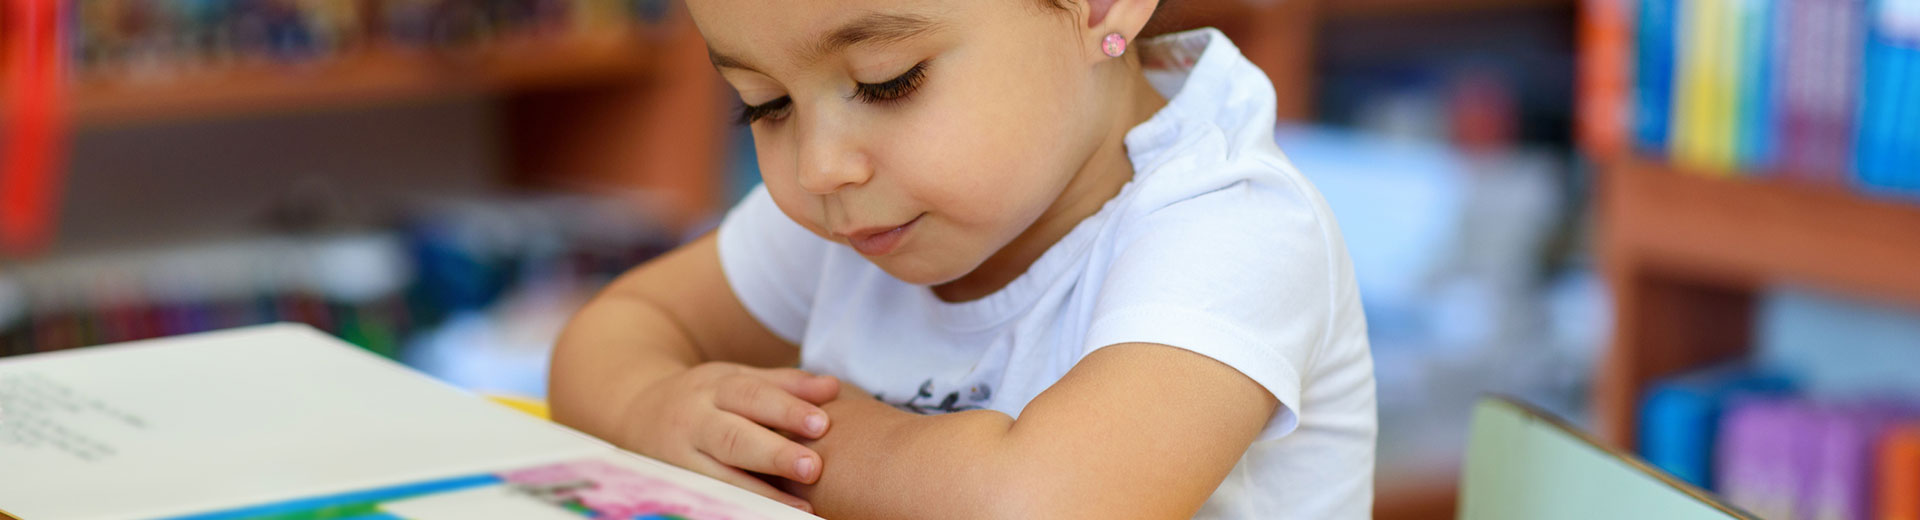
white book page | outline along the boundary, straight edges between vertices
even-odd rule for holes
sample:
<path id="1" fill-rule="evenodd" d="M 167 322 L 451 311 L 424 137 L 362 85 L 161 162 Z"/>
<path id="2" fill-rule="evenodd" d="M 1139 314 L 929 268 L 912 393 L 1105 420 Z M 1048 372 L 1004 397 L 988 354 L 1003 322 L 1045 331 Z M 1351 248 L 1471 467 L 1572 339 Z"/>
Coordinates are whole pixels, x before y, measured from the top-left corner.
<path id="1" fill-rule="evenodd" d="M 613 448 L 590 437 L 521 414 L 436 381 L 303 326 L 277 325 L 0 360 L 0 509 L 26 520 L 154 517 L 206 512 L 265 502 L 608 454 Z"/>

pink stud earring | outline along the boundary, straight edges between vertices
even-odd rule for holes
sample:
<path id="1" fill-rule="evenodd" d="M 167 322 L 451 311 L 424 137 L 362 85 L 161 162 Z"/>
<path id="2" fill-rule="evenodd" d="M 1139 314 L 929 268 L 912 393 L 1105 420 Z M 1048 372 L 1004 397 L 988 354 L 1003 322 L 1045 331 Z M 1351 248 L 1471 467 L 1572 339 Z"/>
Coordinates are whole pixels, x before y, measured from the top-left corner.
<path id="1" fill-rule="evenodd" d="M 1117 33 L 1111 33 L 1102 40 L 1102 49 L 1105 54 L 1110 57 L 1120 57 L 1125 53 L 1127 45 L 1127 41 L 1125 37 Z"/>

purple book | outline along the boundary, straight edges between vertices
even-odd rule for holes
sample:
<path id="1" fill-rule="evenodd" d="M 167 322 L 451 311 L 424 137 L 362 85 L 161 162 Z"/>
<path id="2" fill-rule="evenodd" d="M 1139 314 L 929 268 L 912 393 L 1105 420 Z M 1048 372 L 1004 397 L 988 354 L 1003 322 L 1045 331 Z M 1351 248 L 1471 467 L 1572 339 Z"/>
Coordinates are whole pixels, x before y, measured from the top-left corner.
<path id="1" fill-rule="evenodd" d="M 1872 520 L 1876 448 L 1883 437 L 1904 418 L 1914 417 L 1911 408 L 1888 404 L 1827 405 L 1796 399 L 1749 398 L 1732 401 L 1722 422 L 1717 473 L 1722 494 L 1732 503 L 1764 518 L 1794 518 L 1828 520 Z"/>
<path id="2" fill-rule="evenodd" d="M 1754 513 L 1763 518 L 1788 518 L 1797 510 L 1798 485 L 1794 475 L 1801 464 L 1793 449 L 1798 431 L 1792 427 L 1800 410 L 1796 401 L 1769 398 L 1738 398 L 1729 402 L 1722 420 L 1717 448 L 1716 487 L 1730 503 Z"/>
<path id="3" fill-rule="evenodd" d="M 1845 184 L 1846 173 L 1850 171 L 1859 70 L 1864 50 L 1864 0 L 1783 0 L 1781 15 L 1777 19 L 1776 55 L 1781 62 L 1775 70 L 1781 91 L 1778 99 L 1781 128 L 1781 165 L 1793 178 L 1837 186 Z"/>
<path id="4" fill-rule="evenodd" d="M 1876 466 L 1879 445 L 1895 426 L 1914 416 L 1911 407 L 1888 403 L 1870 403 L 1833 408 L 1819 433 L 1817 466 L 1807 474 L 1811 481 L 1802 503 L 1801 518 L 1852 520 L 1869 520 L 1874 518 L 1874 492 L 1878 484 Z"/>

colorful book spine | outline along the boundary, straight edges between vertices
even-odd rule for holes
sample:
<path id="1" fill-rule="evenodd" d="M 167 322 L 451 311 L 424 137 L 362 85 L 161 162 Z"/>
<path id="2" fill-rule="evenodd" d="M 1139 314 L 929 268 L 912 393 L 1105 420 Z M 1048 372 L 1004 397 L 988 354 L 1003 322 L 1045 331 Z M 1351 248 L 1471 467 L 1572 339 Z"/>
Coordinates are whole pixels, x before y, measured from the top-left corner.
<path id="1" fill-rule="evenodd" d="M 1817 125 L 1819 147 L 1816 157 L 1830 170 L 1837 172 L 1853 171 L 1852 151 L 1855 145 L 1854 132 L 1859 120 L 1856 116 L 1863 65 L 1865 60 L 1866 11 L 1865 0 L 1823 0 L 1831 11 L 1824 41 L 1824 59 L 1828 61 L 1827 69 L 1819 73 L 1822 80 Z"/>
<path id="2" fill-rule="evenodd" d="M 1835 404 L 1769 397 L 1765 398 L 1737 398 L 1729 402 L 1718 440 L 1716 466 L 1717 490 L 1735 504 L 1762 518 L 1787 518 L 1853 520 L 1887 519 L 1914 496 L 1897 493 L 1898 488 L 1920 479 L 1920 472 L 1908 477 L 1887 474 L 1904 457 L 1918 457 L 1899 450 L 1920 450 L 1920 444 L 1901 444 L 1904 433 L 1895 427 L 1916 417 L 1912 406 L 1886 403 Z M 1918 436 L 1904 442 L 1920 441 Z"/>
<path id="3" fill-rule="evenodd" d="M 1630 57 L 1633 37 L 1633 0 L 1584 0 L 1582 4 L 1582 13 L 1579 32 L 1581 57 L 1579 61 L 1578 90 L 1578 131 L 1581 146 L 1590 153 L 1603 157 L 1619 156 L 1628 151 L 1628 135 L 1634 111 L 1631 89 Z"/>
<path id="4" fill-rule="evenodd" d="M 1740 58 L 1744 28 L 1740 14 L 1749 0 L 1705 0 L 1711 8 L 1711 18 L 1702 23 L 1706 36 L 1704 44 L 1711 47 L 1708 61 L 1701 65 L 1706 71 L 1702 112 L 1703 135 L 1699 139 L 1703 167 L 1707 173 L 1718 176 L 1732 176 L 1737 174 L 1738 111 L 1744 94 L 1745 64 Z"/>
<path id="5" fill-rule="evenodd" d="M 1726 0 L 1682 0 L 1677 24 L 1679 35 L 1676 39 L 1676 63 L 1671 157 L 1674 162 L 1690 167 L 1701 168 L 1710 167 L 1711 159 L 1707 151 L 1706 134 L 1709 130 L 1707 121 L 1711 116 L 1707 99 L 1712 95 L 1709 65 L 1715 58 L 1713 52 L 1718 34 L 1711 29 L 1718 26 L 1716 18 L 1720 13 L 1714 8 Z"/>
<path id="6" fill-rule="evenodd" d="M 36 254 L 52 243 L 59 213 L 60 189 L 69 135 L 65 110 L 67 93 L 63 81 L 67 74 L 62 52 L 66 1 L 12 0 L 0 6 L 0 91 L 7 94 L 0 98 L 0 256 Z"/>
<path id="7" fill-rule="evenodd" d="M 1680 0 L 1640 0 L 1635 16 L 1634 37 L 1635 51 L 1633 77 L 1635 110 L 1631 118 L 1634 145 L 1638 152 L 1647 156 L 1664 157 L 1671 153 L 1674 111 L 1674 87 L 1676 75 Z"/>
<path id="8" fill-rule="evenodd" d="M 1671 155 L 1676 162 L 1691 169 L 1717 175 L 1730 175 L 1734 168 L 1734 110 L 1738 105 L 1738 25 L 1735 20 L 1736 4 L 1745 0 L 1686 0 L 1680 17 L 1681 39 L 1679 50 L 1680 60 L 1676 85 L 1677 100 L 1674 113 L 1674 144 Z"/>
<path id="9" fill-rule="evenodd" d="M 372 46 L 397 46 L 415 49 L 466 51 L 504 38 L 543 38 L 617 34 L 634 28 L 636 23 L 660 23 L 666 9 L 664 0 L 145 0 L 64 0 L 46 4 L 74 4 L 77 10 L 69 20 L 73 34 L 71 54 L 81 73 L 115 76 L 165 76 L 182 70 L 245 63 L 301 64 L 323 61 Z"/>
<path id="10" fill-rule="evenodd" d="M 1774 54 L 1769 44 L 1777 38 L 1774 30 L 1777 2 L 1773 0 L 1733 0 L 1737 13 L 1735 22 L 1740 37 L 1736 39 L 1739 52 L 1735 61 L 1738 65 L 1738 96 L 1733 115 L 1735 134 L 1733 155 L 1740 171 L 1749 173 L 1764 172 L 1772 167 L 1777 146 L 1775 111 Z"/>
<path id="11" fill-rule="evenodd" d="M 1877 59 L 1870 61 L 1866 86 L 1869 97 L 1863 100 L 1862 117 L 1873 120 L 1863 128 L 1860 177 L 1864 186 L 1879 192 L 1909 196 L 1920 196 L 1920 0 L 1878 0 L 1873 7 L 1870 47 Z"/>
<path id="12" fill-rule="evenodd" d="M 1641 454 L 1645 460 L 1682 480 L 1705 489 L 1714 489 L 1713 451 L 1722 417 L 1722 404 L 1738 396 L 1781 395 L 1793 390 L 1791 382 L 1786 378 L 1757 371 L 1745 365 L 1729 365 L 1693 373 L 1656 383 L 1642 409 L 1640 441 Z"/>
<path id="13" fill-rule="evenodd" d="M 1890 192 L 1906 192 L 1920 187 L 1914 181 L 1914 168 L 1920 165 L 1914 158 L 1915 146 L 1920 146 L 1920 140 L 1915 139 L 1915 118 L 1920 118 L 1920 99 L 1916 99 L 1915 89 L 1920 89 L 1920 31 L 1911 26 L 1911 21 L 1905 19 L 1914 6 L 1912 1 L 1884 0 L 1875 19 L 1876 26 L 1885 36 L 1884 42 L 1891 56 L 1890 70 L 1886 75 L 1887 84 L 1883 92 L 1885 113 L 1879 115 L 1889 121 L 1883 127 L 1888 134 L 1887 167 L 1876 186 Z"/>
<path id="14" fill-rule="evenodd" d="M 1920 423 L 1910 423 L 1891 432 L 1882 443 L 1879 468 L 1879 486 L 1877 490 L 1877 517 L 1884 520 L 1920 520 Z"/>
<path id="15" fill-rule="evenodd" d="M 1849 406 L 1826 410 L 1816 425 L 1818 440 L 1815 444 L 1809 472 L 1802 474 L 1802 478 L 1808 479 L 1802 486 L 1803 494 L 1799 518 L 1849 520 L 1873 520 L 1873 495 L 1876 476 L 1874 471 L 1879 443 L 1899 415 L 1898 410 L 1880 406 Z"/>
<path id="16" fill-rule="evenodd" d="M 1792 518 L 1797 510 L 1799 493 L 1794 475 L 1802 470 L 1800 457 L 1796 456 L 1802 443 L 1805 410 L 1795 401 L 1781 399 L 1742 399 L 1728 403 L 1716 447 L 1715 489 L 1730 502 L 1762 518 Z"/>
<path id="17" fill-rule="evenodd" d="M 1800 180 L 1833 185 L 1843 184 L 1843 174 L 1852 169 L 1857 91 L 1864 50 L 1862 0 L 1785 0 L 1778 21 L 1776 81 L 1779 85 L 1780 167 Z"/>
<path id="18" fill-rule="evenodd" d="M 1808 181 L 1817 181 L 1821 176 L 1821 162 L 1815 159 L 1814 105 L 1820 79 L 1815 76 L 1827 62 L 1822 59 L 1820 46 L 1823 35 L 1820 22 L 1824 17 L 1817 0 L 1781 0 L 1776 25 L 1775 55 L 1778 61 L 1774 71 L 1778 88 L 1779 164 L 1788 175 Z"/>
<path id="19" fill-rule="evenodd" d="M 1612 124 L 1627 130 L 1629 147 L 1640 155 L 1665 158 L 1687 170 L 1722 176 L 1782 173 L 1799 181 L 1839 186 L 1852 179 L 1867 190 L 1920 198 L 1920 0 L 1634 0 L 1630 6 L 1587 0 L 1583 52 L 1583 125 Z M 1630 47 L 1632 70 L 1615 79 L 1607 74 L 1607 52 Z M 1605 131 L 1582 129 L 1583 146 L 1604 155 L 1611 154 Z M 1630 21 L 1631 46 L 1607 38 L 1617 21 Z M 1633 107 L 1625 121 L 1608 115 L 1606 107 L 1624 98 Z M 1608 80 L 1630 85 L 1632 92 L 1623 96 L 1608 93 Z"/>

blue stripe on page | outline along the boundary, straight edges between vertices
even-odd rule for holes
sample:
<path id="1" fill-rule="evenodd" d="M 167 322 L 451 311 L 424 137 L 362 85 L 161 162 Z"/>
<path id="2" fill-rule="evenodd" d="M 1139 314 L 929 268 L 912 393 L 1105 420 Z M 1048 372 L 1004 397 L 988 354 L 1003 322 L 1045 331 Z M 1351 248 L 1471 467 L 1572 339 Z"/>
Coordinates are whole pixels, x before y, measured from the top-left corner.
<path id="1" fill-rule="evenodd" d="M 496 475 L 486 474 L 395 486 L 384 488 L 293 500 L 240 508 L 217 512 L 174 517 L 168 520 L 232 520 L 309 511 L 328 507 L 398 499 L 503 483 L 502 479 Z"/>

